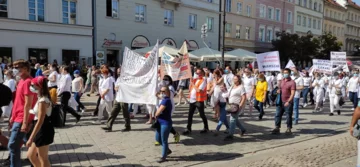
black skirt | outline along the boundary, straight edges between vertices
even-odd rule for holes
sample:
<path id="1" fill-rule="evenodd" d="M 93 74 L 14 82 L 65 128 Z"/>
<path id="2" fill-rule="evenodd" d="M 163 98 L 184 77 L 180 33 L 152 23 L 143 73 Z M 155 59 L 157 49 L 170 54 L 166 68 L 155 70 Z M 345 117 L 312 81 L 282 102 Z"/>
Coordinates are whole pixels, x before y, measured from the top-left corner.
<path id="1" fill-rule="evenodd" d="M 55 133 L 53 125 L 52 125 L 49 117 L 47 116 L 46 115 L 43 123 L 40 129 L 36 135 L 33 141 L 35 143 L 36 147 L 40 147 L 52 144 L 54 140 L 54 137 Z M 37 121 L 38 120 L 34 121 L 34 125 L 33 128 L 34 128 L 37 122 Z M 33 130 L 32 128 L 31 132 L 31 134 Z"/>

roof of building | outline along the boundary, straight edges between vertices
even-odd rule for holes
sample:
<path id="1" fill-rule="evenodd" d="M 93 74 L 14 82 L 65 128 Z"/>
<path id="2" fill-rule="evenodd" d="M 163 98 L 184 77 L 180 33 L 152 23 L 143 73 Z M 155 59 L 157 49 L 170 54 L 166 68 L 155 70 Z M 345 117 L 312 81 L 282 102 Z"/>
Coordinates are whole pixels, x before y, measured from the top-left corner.
<path id="1" fill-rule="evenodd" d="M 356 4 L 356 3 L 351 0 L 347 0 L 347 5 L 345 6 L 350 6 L 355 8 L 359 10 L 360 10 L 360 6 Z"/>
<path id="2" fill-rule="evenodd" d="M 345 10 L 345 8 L 335 0 L 325 0 L 325 2 L 329 3 L 335 7 L 340 8 Z"/>

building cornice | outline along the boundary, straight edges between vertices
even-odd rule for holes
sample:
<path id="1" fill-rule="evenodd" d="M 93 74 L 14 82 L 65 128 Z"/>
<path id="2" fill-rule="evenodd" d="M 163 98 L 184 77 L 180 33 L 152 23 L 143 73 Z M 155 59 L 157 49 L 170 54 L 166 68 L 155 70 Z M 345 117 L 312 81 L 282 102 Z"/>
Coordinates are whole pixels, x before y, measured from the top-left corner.
<path id="1" fill-rule="evenodd" d="M 221 12 L 215 10 L 204 8 L 191 5 L 186 4 L 182 4 L 181 3 L 180 8 L 181 6 L 195 9 L 207 12 L 211 12 L 216 14 L 220 14 Z"/>
<path id="2" fill-rule="evenodd" d="M 25 24 L 38 25 L 55 26 L 70 28 L 85 28 L 90 30 L 94 28 L 91 26 L 82 25 L 74 24 L 67 24 L 52 22 L 47 22 L 33 21 L 20 19 L 6 18 L 0 18 L 0 22 L 4 23 L 5 22 L 20 23 Z"/>

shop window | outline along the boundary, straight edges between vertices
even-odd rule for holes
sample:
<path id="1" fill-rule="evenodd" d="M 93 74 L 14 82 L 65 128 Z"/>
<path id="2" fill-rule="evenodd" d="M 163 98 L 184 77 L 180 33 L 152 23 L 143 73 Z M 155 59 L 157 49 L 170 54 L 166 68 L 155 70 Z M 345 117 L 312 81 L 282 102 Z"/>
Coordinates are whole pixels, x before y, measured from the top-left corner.
<path id="1" fill-rule="evenodd" d="M 73 60 L 76 63 L 80 62 L 79 61 L 79 50 L 62 50 L 62 62 L 63 60 L 62 64 L 67 65 L 69 65 Z"/>
<path id="2" fill-rule="evenodd" d="M 37 63 L 43 64 L 48 63 L 48 51 L 49 50 L 45 49 L 30 48 L 28 49 L 29 59 L 32 65 L 36 64 Z"/>
<path id="3" fill-rule="evenodd" d="M 0 47 L 0 63 L 3 69 L 5 65 L 11 62 L 12 62 L 12 48 L 8 47 Z"/>

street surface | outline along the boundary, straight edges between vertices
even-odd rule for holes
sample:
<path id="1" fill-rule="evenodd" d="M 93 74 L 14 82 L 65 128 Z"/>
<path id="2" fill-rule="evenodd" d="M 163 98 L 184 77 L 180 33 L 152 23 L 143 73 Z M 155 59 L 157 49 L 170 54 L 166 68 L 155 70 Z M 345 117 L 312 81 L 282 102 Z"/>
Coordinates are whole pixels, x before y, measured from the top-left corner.
<path id="1" fill-rule="evenodd" d="M 195 114 L 193 124 L 193 133 L 189 136 L 182 136 L 179 144 L 174 144 L 172 135 L 169 136 L 170 148 L 173 152 L 169 157 L 167 162 L 160 164 L 156 162 L 161 154 L 161 147 L 154 145 L 156 133 L 145 124 L 146 120 L 143 112 L 131 120 L 132 132 L 121 132 L 124 126 L 123 116 L 119 116 L 113 128 L 113 132 L 106 132 L 101 129 L 102 125 L 95 125 L 91 122 L 98 117 L 92 117 L 91 114 L 96 104 L 97 97 L 83 97 L 82 101 L 89 111 L 84 113 L 81 121 L 75 125 L 75 119 L 69 114 L 66 128 L 56 128 L 55 141 L 51 146 L 49 154 L 52 166 L 71 166 L 94 167 L 103 166 L 107 167 L 114 166 L 134 166 L 138 167 L 145 166 L 214 166 L 255 167 L 338 167 L 356 166 L 357 149 L 356 140 L 349 135 L 348 128 L 352 113 L 348 101 L 344 107 L 341 115 L 329 116 L 329 109 L 325 108 L 323 112 L 313 114 L 311 108 L 300 109 L 300 123 L 293 128 L 293 135 L 285 135 L 286 126 L 284 117 L 280 135 L 271 135 L 270 131 L 274 128 L 275 107 L 265 109 L 265 115 L 262 121 L 257 120 L 258 113 L 254 110 L 252 119 L 247 111 L 241 120 L 247 130 L 247 134 L 241 138 L 238 131 L 234 140 L 230 142 L 223 141 L 225 134 L 221 133 L 216 138 L 213 132 L 207 134 L 198 133 L 203 127 L 201 118 Z M 184 131 L 186 126 L 188 105 L 177 107 L 173 117 L 174 128 L 180 132 Z M 217 124 L 212 119 L 213 113 L 208 107 L 206 111 L 210 129 L 214 131 Z M 4 160 L 8 155 L 8 151 L 1 151 L 0 155 Z M 22 158 L 26 158 L 26 148 L 23 148 Z M 6 124 L 2 123 L 4 132 Z M 329 106 L 327 101 L 324 106 Z M 225 125 L 221 130 L 225 131 Z"/>

